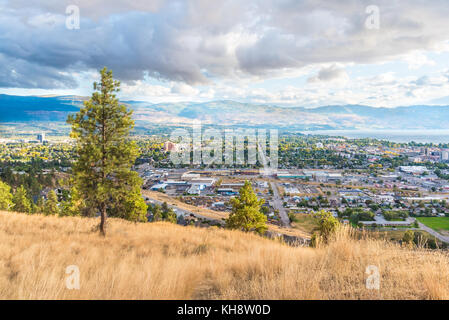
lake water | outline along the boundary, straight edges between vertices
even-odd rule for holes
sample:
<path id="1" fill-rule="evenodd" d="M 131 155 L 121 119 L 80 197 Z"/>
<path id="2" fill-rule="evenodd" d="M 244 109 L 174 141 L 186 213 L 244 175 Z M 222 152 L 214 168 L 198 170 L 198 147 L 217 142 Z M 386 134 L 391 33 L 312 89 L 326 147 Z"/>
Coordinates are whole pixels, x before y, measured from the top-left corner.
<path id="1" fill-rule="evenodd" d="M 386 140 L 394 142 L 403 143 L 411 142 L 412 141 L 420 143 L 449 143 L 449 130 L 317 130 L 315 131 L 302 131 L 301 133 L 305 134 L 318 135 L 341 136 L 348 138 L 372 138 L 382 140 Z"/>

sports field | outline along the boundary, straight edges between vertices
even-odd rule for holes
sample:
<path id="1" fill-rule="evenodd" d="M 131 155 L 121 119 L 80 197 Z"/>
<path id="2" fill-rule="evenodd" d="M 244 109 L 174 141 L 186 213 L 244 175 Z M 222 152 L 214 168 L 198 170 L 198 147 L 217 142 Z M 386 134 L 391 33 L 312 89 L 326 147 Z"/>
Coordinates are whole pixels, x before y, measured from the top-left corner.
<path id="1" fill-rule="evenodd" d="M 435 230 L 435 231 L 439 231 L 444 230 L 449 231 L 449 217 L 420 217 L 416 219 L 418 220 L 418 221 Z"/>

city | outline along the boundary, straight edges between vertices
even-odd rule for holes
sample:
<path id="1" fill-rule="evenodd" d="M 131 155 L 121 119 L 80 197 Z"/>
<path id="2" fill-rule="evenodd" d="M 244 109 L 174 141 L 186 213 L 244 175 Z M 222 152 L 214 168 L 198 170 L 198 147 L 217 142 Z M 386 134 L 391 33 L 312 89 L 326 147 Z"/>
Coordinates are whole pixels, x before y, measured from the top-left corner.
<path id="1" fill-rule="evenodd" d="M 142 154 L 136 161 L 134 169 L 143 180 L 142 190 L 148 204 L 168 202 L 176 209 L 178 224 L 205 226 L 221 225 L 231 209 L 230 199 L 236 196 L 246 180 L 250 181 L 258 197 L 265 200 L 262 210 L 269 224 L 273 225 L 274 235 L 295 235 L 301 243 L 309 241 L 313 226 L 313 214 L 322 209 L 328 210 L 343 222 L 365 230 L 374 231 L 393 241 L 400 241 L 407 230 L 419 231 L 432 248 L 446 247 L 449 242 L 447 226 L 449 215 L 449 152 L 446 145 L 407 143 L 394 143 L 369 139 L 349 139 L 341 137 L 325 137 L 309 135 L 281 135 L 279 146 L 279 169 L 268 176 L 262 170 L 262 162 L 258 160 L 255 165 L 235 165 L 232 169 L 223 164 L 201 165 L 174 165 L 170 159 L 170 152 L 176 149 L 177 145 L 161 135 L 148 137 L 142 136 L 137 137 Z M 0 160 L 3 165 L 1 176 L 9 182 L 30 172 L 30 161 L 39 163 L 40 171 L 33 173 L 42 176 L 52 176 L 55 182 L 38 190 L 33 190 L 35 203 L 40 196 L 45 200 L 51 187 L 61 196 L 70 192 L 63 178 L 70 174 L 73 154 L 73 145 L 70 140 L 48 139 L 43 131 L 34 139 L 5 139 L 0 149 Z M 152 213 L 149 209 L 148 220 L 152 220 Z"/>

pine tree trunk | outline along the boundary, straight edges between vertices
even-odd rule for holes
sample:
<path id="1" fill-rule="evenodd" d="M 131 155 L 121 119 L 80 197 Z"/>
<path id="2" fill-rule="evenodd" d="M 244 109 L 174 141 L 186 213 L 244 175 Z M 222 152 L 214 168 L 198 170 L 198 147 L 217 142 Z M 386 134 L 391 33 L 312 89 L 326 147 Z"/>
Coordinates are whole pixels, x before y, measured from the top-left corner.
<path id="1" fill-rule="evenodd" d="M 105 224 L 106 222 L 106 206 L 103 205 L 102 207 L 101 214 L 101 220 L 99 228 L 100 228 L 100 233 L 102 236 L 106 236 Z"/>
<path id="2" fill-rule="evenodd" d="M 105 148 L 106 141 L 105 134 L 105 129 L 106 124 L 105 117 L 105 107 L 103 103 L 102 105 L 102 116 L 101 120 L 102 136 L 101 145 L 102 143 L 102 169 L 101 167 L 102 173 L 102 184 L 104 185 L 106 179 L 105 170 L 106 153 Z M 102 236 L 106 236 L 105 230 L 106 210 L 106 204 L 104 203 L 102 204 L 101 215 L 100 232 Z"/>

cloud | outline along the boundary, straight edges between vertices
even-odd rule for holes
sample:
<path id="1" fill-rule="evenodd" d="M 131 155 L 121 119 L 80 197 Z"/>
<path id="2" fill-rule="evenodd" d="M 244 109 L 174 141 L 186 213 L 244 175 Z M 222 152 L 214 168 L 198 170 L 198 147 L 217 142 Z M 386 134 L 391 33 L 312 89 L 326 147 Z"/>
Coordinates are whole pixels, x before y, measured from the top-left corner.
<path id="1" fill-rule="evenodd" d="M 433 60 L 429 59 L 423 52 L 416 51 L 409 54 L 406 54 L 401 60 L 407 63 L 408 63 L 409 69 L 414 70 L 418 69 L 424 66 L 432 66 L 436 64 Z"/>
<path id="2" fill-rule="evenodd" d="M 171 93 L 177 94 L 190 96 L 194 96 L 198 94 L 199 92 L 199 90 L 183 83 L 177 83 L 173 85 L 171 89 Z"/>
<path id="3" fill-rule="evenodd" d="M 26 67 L 36 72 L 30 79 L 7 72 L 1 76 L 1 87 L 48 87 L 73 86 L 75 80 L 69 74 L 98 69 L 107 65 L 120 80 L 130 83 L 150 77 L 158 79 L 185 83 L 189 85 L 208 84 L 226 79 L 267 79 L 281 76 L 312 65 L 357 63 L 362 64 L 392 60 L 402 56 L 415 68 L 433 63 L 420 53 L 406 57 L 410 53 L 441 47 L 441 43 L 448 40 L 449 22 L 449 6 L 445 0 L 434 0 L 431 5 L 415 0 L 399 6 L 388 0 L 379 0 L 381 30 L 369 30 L 364 27 L 367 16 L 365 9 L 372 1 L 346 1 L 337 3 L 323 0 L 245 1 L 232 0 L 215 2 L 201 0 L 183 1 L 70 0 L 66 1 L 45 0 L 35 1 L 15 0 L 0 2 L 0 54 L 8 69 Z M 73 4 L 80 6 L 81 30 L 67 30 L 65 26 L 65 8 Z M 326 81 L 341 70 L 323 70 L 315 80 Z M 42 82 L 38 79 L 42 70 Z"/>
<path id="4" fill-rule="evenodd" d="M 195 100 L 200 96 L 202 98 L 207 98 L 205 97 L 213 98 L 214 92 L 210 90 L 202 92 L 196 88 L 183 83 L 176 82 L 172 82 L 166 85 L 160 85 L 152 84 L 139 80 L 131 84 L 122 84 L 121 97 L 127 100 L 148 100 L 156 102 L 167 102 Z"/>
<path id="5" fill-rule="evenodd" d="M 341 68 L 336 65 L 330 65 L 332 66 L 322 68 L 318 73 L 317 75 L 310 77 L 306 80 L 310 83 L 320 82 L 341 81 L 346 82 L 349 78 L 346 72 L 343 68 Z"/>
<path id="6" fill-rule="evenodd" d="M 0 87 L 7 88 L 39 88 L 44 89 L 67 88 L 75 88 L 79 85 L 72 75 L 51 66 L 39 66 L 22 59 L 9 58 L 0 53 Z"/>

